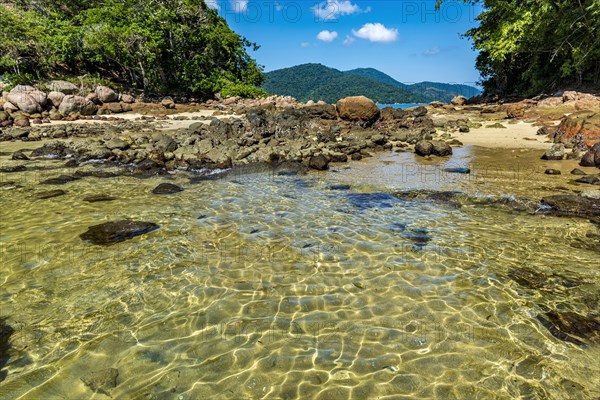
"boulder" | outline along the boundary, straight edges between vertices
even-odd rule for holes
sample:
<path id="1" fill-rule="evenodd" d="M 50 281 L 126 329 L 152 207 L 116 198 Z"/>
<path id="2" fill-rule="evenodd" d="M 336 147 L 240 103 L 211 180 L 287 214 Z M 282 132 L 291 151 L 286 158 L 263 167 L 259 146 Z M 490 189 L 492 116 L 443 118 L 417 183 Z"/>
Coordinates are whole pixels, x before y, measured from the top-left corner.
<path id="1" fill-rule="evenodd" d="M 464 96 L 460 95 L 461 96 L 456 96 L 451 100 L 451 104 L 455 106 L 461 106 L 465 105 L 467 100 Z"/>
<path id="2" fill-rule="evenodd" d="M 30 126 L 30 122 L 28 118 L 23 116 L 21 116 L 14 120 L 13 125 L 16 127 L 28 127 Z"/>
<path id="3" fill-rule="evenodd" d="M 417 142 L 415 146 L 415 153 L 419 155 L 420 156 L 428 156 L 432 154 L 433 152 L 433 145 L 430 141 L 424 140 L 420 140 L 422 141 Z"/>
<path id="4" fill-rule="evenodd" d="M 446 143 L 446 142 L 434 140 L 433 142 L 432 140 L 433 148 L 433 154 L 442 157 L 452 155 L 453 153 L 451 146 Z"/>
<path id="5" fill-rule="evenodd" d="M 122 102 L 127 104 L 131 104 L 135 102 L 135 100 L 133 96 L 128 94 L 124 94 L 121 96 L 121 100 Z"/>
<path id="6" fill-rule="evenodd" d="M 596 153 L 591 150 L 590 150 L 584 154 L 581 160 L 579 165 L 587 167 L 592 167 L 596 165 L 595 160 L 595 154 Z"/>
<path id="7" fill-rule="evenodd" d="M 161 100 L 161 104 L 164 108 L 169 109 L 175 109 L 175 105 L 176 107 L 174 100 L 170 97 L 166 97 Z"/>
<path id="8" fill-rule="evenodd" d="M 60 80 L 54 80 L 49 83 L 48 88 L 52 91 L 56 92 L 60 92 L 66 95 L 71 95 L 75 94 L 79 92 L 79 88 L 74 84 L 66 81 Z"/>
<path id="9" fill-rule="evenodd" d="M 67 95 L 63 99 L 58 110 L 62 115 L 67 115 L 75 113 L 78 113 L 82 115 L 91 115 L 95 114 L 97 110 L 97 106 L 89 100 L 83 97 L 79 96 Z"/>
<path id="10" fill-rule="evenodd" d="M 96 87 L 95 92 L 102 103 L 107 103 L 116 102 L 120 99 L 118 95 L 114 90 L 110 88 L 105 86 L 100 85 Z"/>
<path id="11" fill-rule="evenodd" d="M 429 105 L 434 108 L 441 108 L 447 104 L 439 101 L 431 101 Z"/>
<path id="12" fill-rule="evenodd" d="M 10 93 L 29 92 L 37 90 L 32 86 L 26 85 L 16 85 L 10 92 Z"/>
<path id="13" fill-rule="evenodd" d="M 16 105 L 19 109 L 25 113 L 31 114 L 40 113 L 42 112 L 42 107 L 37 101 L 34 97 L 27 92 L 10 92 L 7 97 L 8 102 Z"/>
<path id="14" fill-rule="evenodd" d="M 600 112 L 588 110 L 583 110 L 571 114 L 563 118 L 554 136 L 555 143 L 568 143 L 574 146 L 584 144 L 588 147 L 591 147 L 595 144 L 600 142 Z"/>
<path id="15" fill-rule="evenodd" d="M 380 110 L 374 102 L 365 96 L 352 96 L 339 100 L 336 104 L 337 111 L 340 118 L 346 120 L 356 122 L 360 122 L 367 126 L 372 125 L 380 116 Z"/>
<path id="16" fill-rule="evenodd" d="M 81 239 L 97 245 L 107 245 L 121 241 L 156 230 L 160 227 L 156 224 L 148 222 L 129 220 L 121 220 L 117 221 L 113 221 L 89 227 L 87 231 L 79 236 Z"/>
<path id="17" fill-rule="evenodd" d="M 309 167 L 316 170 L 327 170 L 328 168 L 329 161 L 328 160 L 325 156 L 321 155 L 317 155 L 310 158 L 309 163 Z"/>
<path id="18" fill-rule="evenodd" d="M 422 140 L 417 142 L 415 146 L 415 153 L 421 156 L 427 156 L 431 155 L 442 156 L 447 156 L 452 155 L 452 148 L 446 143 L 442 141 L 436 141 Z"/>
<path id="19" fill-rule="evenodd" d="M 564 158 L 565 154 L 565 146 L 562 144 L 554 144 L 549 150 L 545 152 L 543 156 L 541 158 L 544 160 L 561 160 Z"/>
<path id="20" fill-rule="evenodd" d="M 56 91 L 51 91 L 47 96 L 48 103 L 54 107 L 58 109 L 61 103 L 65 96 L 66 95 L 62 92 Z"/>

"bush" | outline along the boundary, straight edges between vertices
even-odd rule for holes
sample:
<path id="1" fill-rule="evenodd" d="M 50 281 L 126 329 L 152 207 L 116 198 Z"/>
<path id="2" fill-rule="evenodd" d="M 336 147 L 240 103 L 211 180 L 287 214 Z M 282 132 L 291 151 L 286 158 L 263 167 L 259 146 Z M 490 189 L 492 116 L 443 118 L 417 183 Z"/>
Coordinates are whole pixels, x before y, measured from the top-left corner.
<path id="1" fill-rule="evenodd" d="M 253 85 L 241 83 L 235 84 L 228 83 L 223 86 L 220 92 L 223 98 L 238 96 L 245 98 L 260 98 L 267 97 L 269 94 L 262 89 L 258 88 Z"/>

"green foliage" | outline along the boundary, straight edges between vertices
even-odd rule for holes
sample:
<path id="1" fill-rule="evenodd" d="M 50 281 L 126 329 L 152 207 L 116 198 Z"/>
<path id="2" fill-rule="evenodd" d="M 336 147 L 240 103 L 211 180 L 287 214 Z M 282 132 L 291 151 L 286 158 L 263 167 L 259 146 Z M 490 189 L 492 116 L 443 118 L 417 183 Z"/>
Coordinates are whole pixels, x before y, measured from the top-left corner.
<path id="1" fill-rule="evenodd" d="M 226 83 L 221 89 L 220 93 L 224 98 L 237 96 L 245 98 L 260 98 L 267 97 L 269 94 L 264 90 L 253 85 L 241 83 L 233 84 L 235 83 Z"/>
<path id="2" fill-rule="evenodd" d="M 464 85 L 451 85 L 429 82 L 410 85 L 402 84 L 391 77 L 375 69 L 369 68 L 364 68 L 343 72 L 318 64 L 304 64 L 289 68 L 277 70 L 265 74 L 266 78 L 263 88 L 270 93 L 292 96 L 301 101 L 311 100 L 315 101 L 322 100 L 333 103 L 342 98 L 355 95 L 364 95 L 379 103 L 414 103 L 427 102 L 435 100 L 448 101 L 458 94 L 463 94 L 469 97 L 479 94 L 478 89 Z"/>
<path id="3" fill-rule="evenodd" d="M 480 70 L 487 93 L 530 95 L 574 85 L 600 88 L 600 0 L 463 0 L 469 3 L 482 3 L 485 9 L 478 18 L 480 25 L 465 34 L 473 40 L 475 49 L 480 51 L 476 66 Z"/>
<path id="4" fill-rule="evenodd" d="M 196 93 L 209 96 L 228 85 L 259 85 L 263 80 L 262 69 L 248 54 L 248 48 L 258 49 L 256 45 L 234 33 L 223 19 L 202 0 L 97 0 L 87 1 L 57 0 L 16 0 L 0 5 L 0 20 L 4 21 L 0 38 L 0 73 L 29 74 L 39 79 L 58 76 L 98 75 L 126 85 L 157 93 L 168 92 Z"/>

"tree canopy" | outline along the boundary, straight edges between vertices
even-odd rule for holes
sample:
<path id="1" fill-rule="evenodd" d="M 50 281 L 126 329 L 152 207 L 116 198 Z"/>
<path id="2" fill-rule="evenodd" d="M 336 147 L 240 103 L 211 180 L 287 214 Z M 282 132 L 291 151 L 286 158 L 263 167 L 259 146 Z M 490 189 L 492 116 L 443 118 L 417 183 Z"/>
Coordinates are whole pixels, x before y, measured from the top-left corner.
<path id="1" fill-rule="evenodd" d="M 475 49 L 480 51 L 476 65 L 482 76 L 484 87 L 488 93 L 529 95 L 549 91 L 568 86 L 581 86 L 598 88 L 600 84 L 600 0 L 462 0 L 467 3 L 483 5 L 484 11 L 478 16 L 479 26 L 468 31 L 465 35 L 472 39 Z M 444 1 L 438 0 L 438 6 Z"/>
<path id="2" fill-rule="evenodd" d="M 49 77 L 94 74 L 154 93 L 170 92 L 193 93 L 209 95 L 221 90 L 234 94 L 251 94 L 263 80 L 262 69 L 249 55 L 248 49 L 258 49 L 257 45 L 238 35 L 229 28 L 225 20 L 201 0 L 16 0 L 0 2 L 0 19 L 2 23 L 0 34 L 0 74 L 32 79 L 43 79 Z"/>

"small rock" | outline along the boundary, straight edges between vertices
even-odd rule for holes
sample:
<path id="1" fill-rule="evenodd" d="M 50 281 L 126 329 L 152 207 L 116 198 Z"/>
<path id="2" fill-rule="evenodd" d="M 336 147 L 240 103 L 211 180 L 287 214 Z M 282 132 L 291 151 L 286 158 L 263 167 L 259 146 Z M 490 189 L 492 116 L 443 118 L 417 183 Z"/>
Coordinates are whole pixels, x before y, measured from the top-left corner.
<path id="1" fill-rule="evenodd" d="M 465 105 L 466 101 L 466 98 L 463 96 L 456 96 L 451 100 L 451 104 L 455 106 L 461 106 Z"/>
<path id="2" fill-rule="evenodd" d="M 359 161 L 362 160 L 363 157 L 362 156 L 360 153 L 353 153 L 351 156 L 351 160 L 355 161 Z"/>
<path id="3" fill-rule="evenodd" d="M 169 109 L 175 109 L 175 104 L 174 100 L 170 97 L 166 97 L 162 99 L 161 104 L 164 108 Z"/>
<path id="4" fill-rule="evenodd" d="M 461 125 L 459 128 L 459 132 L 463 133 L 467 133 L 470 132 L 470 128 L 469 127 L 465 125 Z"/>
<path id="5" fill-rule="evenodd" d="M 119 370 L 112 368 L 91 372 L 80 378 L 83 383 L 92 390 L 92 391 L 110 396 L 109 390 L 117 386 L 117 379 L 119 375 Z"/>
<path id="6" fill-rule="evenodd" d="M 12 160 L 29 160 L 29 158 L 21 151 L 17 151 L 12 154 Z"/>
<path id="7" fill-rule="evenodd" d="M 443 171 L 446 172 L 451 173 L 466 174 L 470 174 L 471 170 L 468 168 L 464 167 L 458 167 L 454 168 L 444 168 Z"/>
<path id="8" fill-rule="evenodd" d="M 587 175 L 575 180 L 575 182 L 589 184 L 595 185 L 599 185 L 600 183 L 600 178 L 599 178 L 596 176 L 591 175 Z"/>
<path id="9" fill-rule="evenodd" d="M 570 173 L 573 175 L 588 175 L 585 172 L 577 168 L 573 169 Z"/>
<path id="10" fill-rule="evenodd" d="M 174 184 L 168 183 L 162 183 L 155 187 L 152 191 L 153 194 L 172 194 L 177 193 L 182 191 L 184 190 L 180 187 Z"/>
<path id="11" fill-rule="evenodd" d="M 54 190 L 50 191 L 47 191 L 38 193 L 34 196 L 38 199 L 47 199 L 60 196 L 66 194 L 66 192 L 62 190 Z"/>
<path id="12" fill-rule="evenodd" d="M 87 231 L 80 235 L 80 239 L 85 240 L 97 245 L 106 245 L 124 240 L 153 231 L 159 228 L 159 225 L 153 223 L 140 221 L 128 220 L 122 220 L 118 221 L 113 221 L 89 227 Z"/>
<path id="13" fill-rule="evenodd" d="M 580 194 L 582 197 L 590 199 L 600 200 L 600 190 L 592 189 L 585 189 L 587 190 L 583 190 Z"/>
<path id="14" fill-rule="evenodd" d="M 105 147 L 111 150 L 117 149 L 122 150 L 126 150 L 130 145 L 126 142 L 121 139 L 117 138 L 112 138 L 107 142 L 105 143 Z"/>
<path id="15" fill-rule="evenodd" d="M 545 174 L 550 175 L 561 175 L 561 171 L 560 170 L 552 169 L 546 169 L 545 172 Z"/>
<path id="16" fill-rule="evenodd" d="M 542 157 L 542 159 L 547 160 L 561 160 L 564 158 L 565 152 L 565 146 L 562 144 L 555 144 L 547 151 L 546 151 Z"/>

